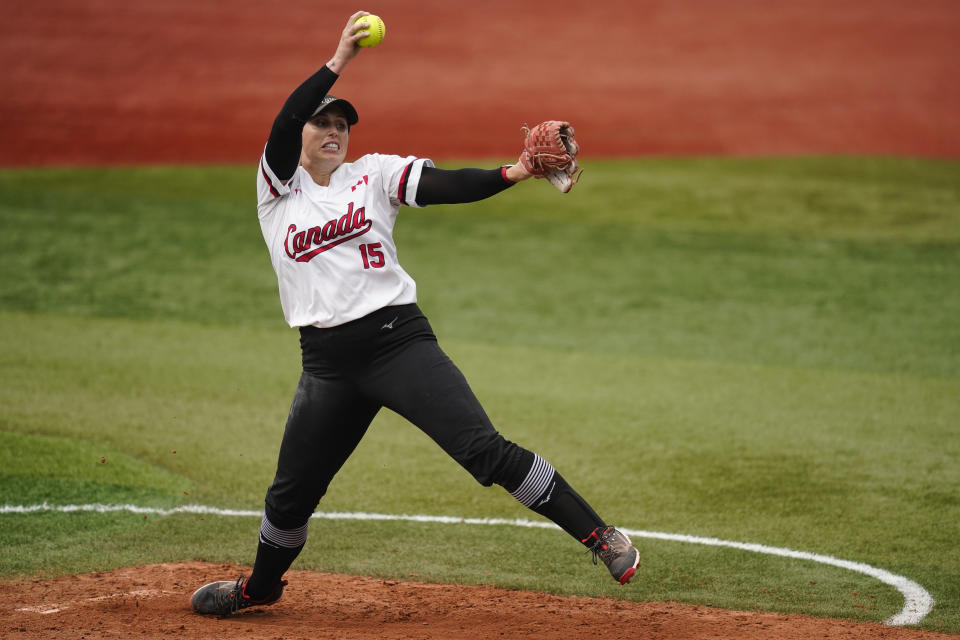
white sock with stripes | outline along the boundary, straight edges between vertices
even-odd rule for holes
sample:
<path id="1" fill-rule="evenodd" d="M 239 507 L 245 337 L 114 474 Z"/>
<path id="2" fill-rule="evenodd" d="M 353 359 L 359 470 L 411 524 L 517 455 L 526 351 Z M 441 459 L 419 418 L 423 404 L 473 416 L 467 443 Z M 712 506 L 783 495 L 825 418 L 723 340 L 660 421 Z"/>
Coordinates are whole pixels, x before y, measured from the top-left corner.
<path id="1" fill-rule="evenodd" d="M 555 472 L 554 467 L 534 453 L 534 461 L 526 477 L 517 489 L 511 492 L 512 496 L 525 506 L 529 508 L 534 508 L 550 499 L 552 491 Z"/>
<path id="2" fill-rule="evenodd" d="M 295 549 L 302 547 L 305 543 L 307 539 L 309 522 L 300 527 L 290 530 L 284 530 L 278 528 L 270 522 L 265 514 L 262 520 L 259 539 L 262 542 L 278 548 Z"/>

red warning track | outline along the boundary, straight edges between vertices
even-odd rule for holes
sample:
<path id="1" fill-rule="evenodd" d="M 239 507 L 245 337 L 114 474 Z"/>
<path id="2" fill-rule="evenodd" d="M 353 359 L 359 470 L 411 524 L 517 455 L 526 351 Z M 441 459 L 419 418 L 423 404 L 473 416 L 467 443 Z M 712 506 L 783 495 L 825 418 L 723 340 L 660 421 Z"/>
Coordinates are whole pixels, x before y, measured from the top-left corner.
<path id="1" fill-rule="evenodd" d="M 509 160 L 516 153 L 522 123 L 557 118 L 573 121 L 587 157 L 662 154 L 883 154 L 960 157 L 960 88 L 955 71 L 960 55 L 960 4 L 953 0 L 810 0 L 800 3 L 771 3 L 765 0 L 698 2 L 623 0 L 599 3 L 493 0 L 468 4 L 434 0 L 413 3 L 385 0 L 375 8 L 388 25 L 385 42 L 354 59 L 334 89 L 357 105 L 361 118 L 352 140 L 351 157 L 370 151 L 443 157 L 488 157 Z M 256 163 L 276 111 L 293 87 L 331 57 L 337 38 L 355 4 L 293 0 L 276 7 L 249 0 L 221 4 L 174 0 L 154 2 L 40 0 L 6 6 L 0 34 L 0 165 L 109 165 L 139 163 Z"/>

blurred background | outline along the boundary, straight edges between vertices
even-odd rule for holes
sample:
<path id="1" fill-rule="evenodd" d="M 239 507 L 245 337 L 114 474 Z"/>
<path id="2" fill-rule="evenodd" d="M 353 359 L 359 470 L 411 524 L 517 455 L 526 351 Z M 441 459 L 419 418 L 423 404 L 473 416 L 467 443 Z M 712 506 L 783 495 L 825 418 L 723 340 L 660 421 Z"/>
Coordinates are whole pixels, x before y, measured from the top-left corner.
<path id="1" fill-rule="evenodd" d="M 5 5 L 0 39 L 0 166 L 111 165 L 134 163 L 256 163 L 274 116 L 292 89 L 331 57 L 347 17 L 361 7 L 384 18 L 388 32 L 381 47 L 361 52 L 334 89 L 355 103 L 362 117 L 351 147 L 352 157 L 370 151 L 455 158 L 512 157 L 519 143 L 522 123 L 564 118 L 575 123 L 586 157 L 656 155 L 892 154 L 943 157 L 960 155 L 960 37 L 960 4 L 952 0 L 808 0 L 776 4 L 761 0 L 619 0 L 611 2 L 424 0 L 416 3 L 383 0 L 366 5 L 351 2 L 292 0 L 275 6 L 253 1 L 40 0 Z"/>

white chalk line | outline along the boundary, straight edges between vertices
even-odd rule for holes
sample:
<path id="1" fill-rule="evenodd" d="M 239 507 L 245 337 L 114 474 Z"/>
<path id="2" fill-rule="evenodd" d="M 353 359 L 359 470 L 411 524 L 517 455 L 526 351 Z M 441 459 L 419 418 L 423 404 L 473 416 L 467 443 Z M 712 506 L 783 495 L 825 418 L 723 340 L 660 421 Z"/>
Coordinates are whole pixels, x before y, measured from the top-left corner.
<path id="1" fill-rule="evenodd" d="M 19 611 L 38 613 L 42 615 L 46 615 L 59 612 L 69 608 L 73 605 L 107 600 L 129 596 L 138 597 L 151 597 L 159 595 L 170 594 L 176 593 L 170 591 L 151 589 L 145 589 L 88 598 L 60 603 L 30 606 L 15 609 Z"/>
<path id="2" fill-rule="evenodd" d="M 922 586 L 907 578 L 867 564 L 840 559 L 831 556 L 763 545 L 688 535 L 629 529 L 617 527 L 631 537 L 654 539 L 736 549 L 751 552 L 820 563 L 867 575 L 898 590 L 904 598 L 904 605 L 900 612 L 884 621 L 891 626 L 918 625 L 933 608 L 935 600 Z M 85 504 L 79 505 L 52 505 L 45 503 L 32 505 L 0 505 L 0 514 L 20 514 L 49 511 L 64 512 L 127 512 L 137 514 L 167 516 L 177 514 L 190 514 L 235 517 L 262 517 L 263 511 L 224 509 L 201 505 L 185 505 L 168 509 L 130 505 Z M 383 521 L 400 521 L 422 523 L 503 526 L 550 529 L 559 529 L 554 523 L 519 519 L 481 518 L 466 518 L 450 516 L 380 514 L 359 512 L 317 512 L 312 517 L 317 519 Z"/>

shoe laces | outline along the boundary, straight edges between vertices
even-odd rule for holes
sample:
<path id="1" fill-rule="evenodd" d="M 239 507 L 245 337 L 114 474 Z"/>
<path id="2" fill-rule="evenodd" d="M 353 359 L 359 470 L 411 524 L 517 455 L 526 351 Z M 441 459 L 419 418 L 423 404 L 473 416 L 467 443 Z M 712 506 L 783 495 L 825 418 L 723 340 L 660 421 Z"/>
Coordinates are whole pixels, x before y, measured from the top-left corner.
<path id="1" fill-rule="evenodd" d="M 237 580 L 233 588 L 228 592 L 224 590 L 216 593 L 218 609 L 222 610 L 226 609 L 230 613 L 236 613 L 241 607 L 241 602 L 244 597 L 243 592 L 245 580 L 245 576 L 241 575 Z"/>
<path id="2" fill-rule="evenodd" d="M 592 532 L 590 537 L 596 537 L 596 541 L 587 549 L 586 553 L 592 553 L 592 561 L 594 565 L 598 565 L 598 558 L 603 560 L 606 565 L 611 552 L 610 546 L 606 542 L 607 534 L 610 529 L 608 528 L 598 535 L 596 531 Z"/>

